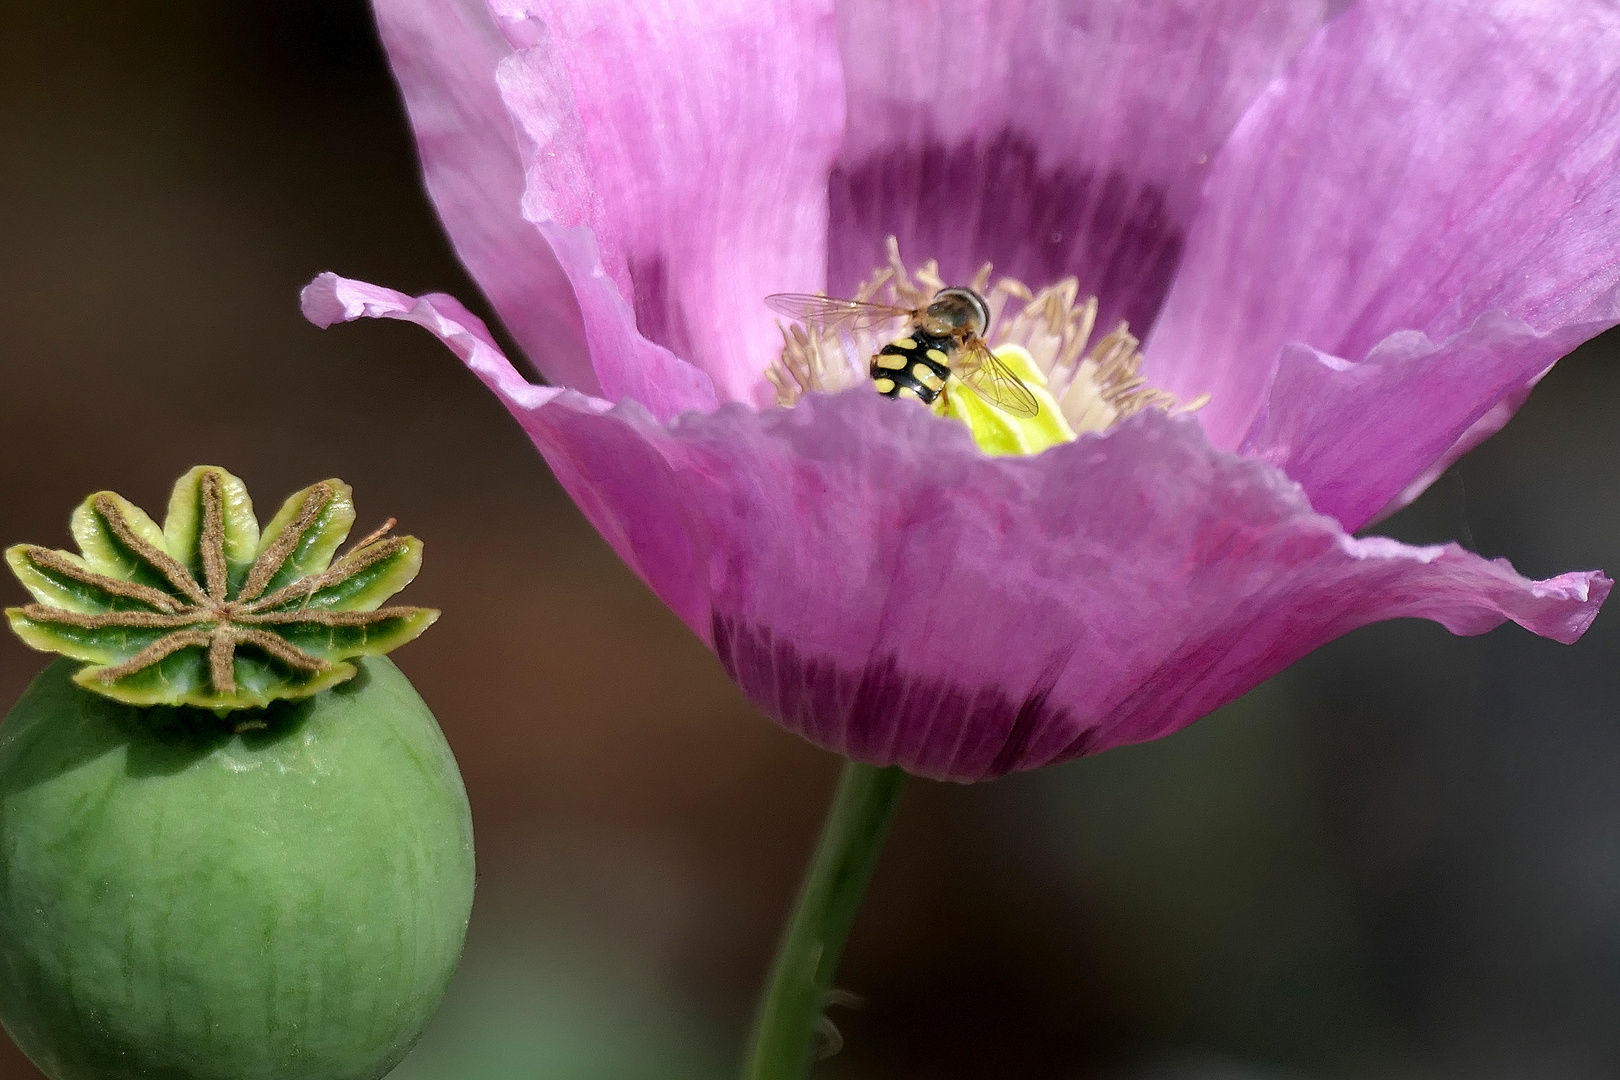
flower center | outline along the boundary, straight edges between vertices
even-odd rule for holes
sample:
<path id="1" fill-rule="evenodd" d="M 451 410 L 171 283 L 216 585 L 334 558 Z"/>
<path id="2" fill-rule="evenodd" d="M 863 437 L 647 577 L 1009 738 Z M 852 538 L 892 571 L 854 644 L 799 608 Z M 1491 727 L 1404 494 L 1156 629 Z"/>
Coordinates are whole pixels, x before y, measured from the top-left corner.
<path id="1" fill-rule="evenodd" d="M 996 357 L 1032 391 L 1042 407 L 1034 418 L 1014 417 L 959 387 L 954 378 L 928 408 L 966 423 L 986 453 L 1034 453 L 1083 433 L 1100 431 L 1147 407 L 1186 412 L 1203 406 L 1207 397 L 1180 407 L 1173 396 L 1148 385 L 1139 372 L 1144 358 L 1125 321 L 1096 337 L 1097 297 L 1079 298 L 1076 278 L 1066 278 L 1037 292 L 1015 279 L 1003 277 L 991 284 L 992 268 L 987 262 L 969 285 L 984 301 L 990 317 L 984 340 Z M 783 351 L 764 373 L 776 389 L 777 404 L 792 407 L 808 392 L 836 392 L 861 384 L 877 386 L 868 370 L 874 356 L 907 331 L 906 321 L 898 317 L 887 320 L 785 326 Z M 946 285 L 933 259 L 911 272 L 900 258 L 897 239 L 888 238 L 888 264 L 875 270 L 850 299 L 909 310 L 925 308 Z"/>

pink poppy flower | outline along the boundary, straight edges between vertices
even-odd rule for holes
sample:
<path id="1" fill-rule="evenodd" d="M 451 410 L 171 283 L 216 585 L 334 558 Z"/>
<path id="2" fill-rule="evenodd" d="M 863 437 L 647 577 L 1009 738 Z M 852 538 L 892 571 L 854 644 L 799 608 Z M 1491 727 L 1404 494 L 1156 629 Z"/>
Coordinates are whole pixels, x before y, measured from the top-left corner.
<path id="1" fill-rule="evenodd" d="M 1565 643 L 1585 632 L 1612 583 L 1597 571 L 1533 581 L 1454 546 L 1415 547 L 1351 533 L 1412 498 L 1456 457 L 1499 428 L 1556 359 L 1620 318 L 1620 18 L 1607 3 L 1540 5 L 1493 0 L 1155 0 L 1148 2 L 721 0 L 377 0 L 377 17 L 422 153 L 428 188 L 460 256 L 548 387 L 531 384 L 462 305 L 323 274 L 304 291 L 304 312 L 319 325 L 365 316 L 410 319 L 439 336 L 508 406 L 587 517 L 768 715 L 811 741 L 854 759 L 938 778 L 979 780 L 1177 731 L 1339 634 L 1378 620 L 1421 616 L 1468 635 L 1511 621 Z M 872 393 L 857 346 L 784 336 L 762 297 L 783 290 L 848 296 L 886 263 L 889 236 L 909 261 L 936 260 L 939 279 L 967 285 L 985 260 L 1040 294 L 1000 287 L 992 344 L 1019 344 L 1077 437 L 1032 456 L 987 456 L 965 425 Z"/>

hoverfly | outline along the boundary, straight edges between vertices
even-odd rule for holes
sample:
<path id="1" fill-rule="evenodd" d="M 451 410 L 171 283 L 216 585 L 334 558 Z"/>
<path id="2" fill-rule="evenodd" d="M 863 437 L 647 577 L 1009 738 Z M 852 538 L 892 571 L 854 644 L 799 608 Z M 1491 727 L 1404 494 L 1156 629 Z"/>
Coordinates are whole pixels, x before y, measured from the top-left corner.
<path id="1" fill-rule="evenodd" d="M 945 392 L 952 376 L 987 402 L 1012 415 L 1027 418 L 1037 416 L 1040 407 L 1034 394 L 989 348 L 984 339 L 990 319 L 985 299 L 969 288 L 952 287 L 939 290 L 927 304 L 913 308 L 807 294 L 785 293 L 768 295 L 764 302 L 776 312 L 812 327 L 834 332 L 868 328 L 893 319 L 907 320 L 907 331 L 873 356 L 869 371 L 880 394 L 893 398 L 912 396 L 930 405 Z"/>

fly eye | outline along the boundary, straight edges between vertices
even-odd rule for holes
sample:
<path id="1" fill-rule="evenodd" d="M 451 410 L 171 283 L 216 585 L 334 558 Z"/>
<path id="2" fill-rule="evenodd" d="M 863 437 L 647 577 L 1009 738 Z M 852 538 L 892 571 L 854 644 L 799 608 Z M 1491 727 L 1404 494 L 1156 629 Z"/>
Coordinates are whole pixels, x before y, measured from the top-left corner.
<path id="1" fill-rule="evenodd" d="M 988 327 L 989 317 L 988 308 L 984 300 L 974 291 L 970 289 L 956 287 L 942 290 L 936 295 L 935 304 L 939 305 L 943 301 L 950 311 L 950 321 L 959 326 L 976 327 L 977 331 L 983 333 Z"/>
<path id="2" fill-rule="evenodd" d="M 977 293 L 969 291 L 967 294 L 971 301 L 980 332 L 988 331 L 990 318 L 987 304 Z"/>

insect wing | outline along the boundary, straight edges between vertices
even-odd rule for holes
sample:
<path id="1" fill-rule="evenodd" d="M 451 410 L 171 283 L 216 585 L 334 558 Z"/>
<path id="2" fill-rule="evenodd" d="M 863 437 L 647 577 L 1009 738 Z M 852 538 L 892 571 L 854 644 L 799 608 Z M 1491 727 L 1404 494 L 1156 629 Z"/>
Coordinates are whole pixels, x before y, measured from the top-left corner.
<path id="1" fill-rule="evenodd" d="M 963 361 L 953 372 L 961 382 L 989 403 L 1012 415 L 1024 418 L 1032 418 L 1039 414 L 1039 403 L 1035 396 L 1016 374 L 994 355 L 983 341 L 973 337 L 963 345 Z"/>
<path id="2" fill-rule="evenodd" d="M 765 296 L 765 302 L 772 310 L 797 321 L 822 328 L 834 328 L 865 329 L 893 319 L 911 318 L 913 312 L 908 309 L 856 300 L 832 298 L 813 294 L 782 293 Z"/>

